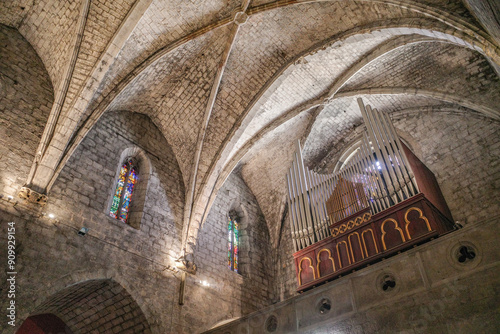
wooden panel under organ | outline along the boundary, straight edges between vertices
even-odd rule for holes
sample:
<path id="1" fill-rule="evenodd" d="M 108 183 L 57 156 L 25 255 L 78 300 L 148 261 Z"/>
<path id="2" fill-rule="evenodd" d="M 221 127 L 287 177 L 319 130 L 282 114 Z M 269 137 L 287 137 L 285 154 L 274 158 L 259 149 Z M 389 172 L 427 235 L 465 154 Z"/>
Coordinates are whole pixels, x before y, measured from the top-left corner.
<path id="1" fill-rule="evenodd" d="M 294 257 L 299 291 L 303 291 L 413 246 L 453 230 L 453 219 L 433 174 L 400 140 L 388 116 L 384 113 L 363 104 L 362 99 L 358 100 L 366 128 L 356 149 L 335 173 L 323 175 L 315 173 L 304 166 L 301 149 L 299 141 L 291 167 L 287 174 L 288 204 L 292 227 L 292 237 L 295 249 Z"/>

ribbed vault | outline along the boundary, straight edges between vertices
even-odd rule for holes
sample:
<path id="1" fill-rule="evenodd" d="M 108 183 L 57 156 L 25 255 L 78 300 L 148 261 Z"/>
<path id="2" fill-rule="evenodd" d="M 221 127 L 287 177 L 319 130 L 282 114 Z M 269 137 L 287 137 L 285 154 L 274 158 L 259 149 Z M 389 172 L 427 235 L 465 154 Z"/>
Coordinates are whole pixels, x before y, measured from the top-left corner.
<path id="1" fill-rule="evenodd" d="M 329 168 L 331 160 L 361 120 L 354 101 L 359 97 L 387 112 L 450 109 L 481 114 L 494 119 L 500 119 L 500 82 L 492 64 L 500 65 L 499 45 L 481 25 L 458 0 L 405 1 L 401 0 L 364 1 L 214 0 L 204 2 L 179 0 L 122 0 L 118 1 L 88 0 L 66 2 L 18 0 L 0 4 L 0 22 L 18 30 L 38 54 L 54 86 L 54 103 L 26 184 L 36 191 L 48 194 L 59 173 L 83 139 L 105 112 L 120 110 L 143 113 L 149 116 L 167 139 L 179 164 L 186 189 L 183 236 L 183 253 L 191 253 L 200 227 L 225 179 L 239 165 L 245 180 L 254 193 L 266 218 L 273 244 L 277 241 L 283 208 L 284 178 L 295 140 L 301 138 L 305 146 L 304 154 L 310 167 Z"/>

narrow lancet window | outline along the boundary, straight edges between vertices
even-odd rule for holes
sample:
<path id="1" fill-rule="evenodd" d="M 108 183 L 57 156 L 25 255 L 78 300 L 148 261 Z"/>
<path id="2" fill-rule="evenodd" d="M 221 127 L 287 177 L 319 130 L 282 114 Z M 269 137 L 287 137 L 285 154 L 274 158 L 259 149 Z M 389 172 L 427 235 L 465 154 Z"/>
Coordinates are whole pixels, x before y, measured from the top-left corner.
<path id="1" fill-rule="evenodd" d="M 229 217 L 228 228 L 228 267 L 233 271 L 238 272 L 238 260 L 239 238 L 239 233 L 238 229 L 239 225 L 236 219 Z"/>
<path id="2" fill-rule="evenodd" d="M 126 223 L 129 215 L 130 205 L 135 184 L 137 183 L 137 170 L 132 161 L 133 160 L 129 160 L 121 166 L 119 175 L 114 195 L 109 213 L 111 217 L 118 219 Z"/>

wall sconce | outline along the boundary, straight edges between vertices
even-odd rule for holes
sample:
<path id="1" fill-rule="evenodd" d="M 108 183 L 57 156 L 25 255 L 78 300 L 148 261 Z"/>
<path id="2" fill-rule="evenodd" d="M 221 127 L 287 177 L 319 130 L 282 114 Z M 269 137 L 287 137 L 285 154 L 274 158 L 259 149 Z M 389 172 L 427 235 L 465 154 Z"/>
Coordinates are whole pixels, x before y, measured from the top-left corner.
<path id="1" fill-rule="evenodd" d="M 89 228 L 85 227 L 80 227 L 82 228 L 78 231 L 78 235 L 81 236 L 85 236 L 89 230 Z"/>

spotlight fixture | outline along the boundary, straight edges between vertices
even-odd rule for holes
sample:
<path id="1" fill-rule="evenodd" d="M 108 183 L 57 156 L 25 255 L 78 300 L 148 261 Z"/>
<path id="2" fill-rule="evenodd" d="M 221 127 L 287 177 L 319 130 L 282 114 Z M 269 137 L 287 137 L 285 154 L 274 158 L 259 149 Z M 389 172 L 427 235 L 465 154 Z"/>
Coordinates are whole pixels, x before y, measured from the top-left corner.
<path id="1" fill-rule="evenodd" d="M 210 284 L 205 280 L 199 282 L 204 286 L 209 286 Z"/>
<path id="2" fill-rule="evenodd" d="M 13 200 L 13 196 L 9 195 L 8 197 L 7 195 L 7 199 L 10 201 Z"/>
<path id="3" fill-rule="evenodd" d="M 85 227 L 80 227 L 82 228 L 78 231 L 78 235 L 81 236 L 85 236 L 89 230 L 89 228 Z"/>
<path id="4" fill-rule="evenodd" d="M 49 213 L 48 216 L 50 219 L 54 219 L 55 217 L 55 215 L 51 213 Z"/>

